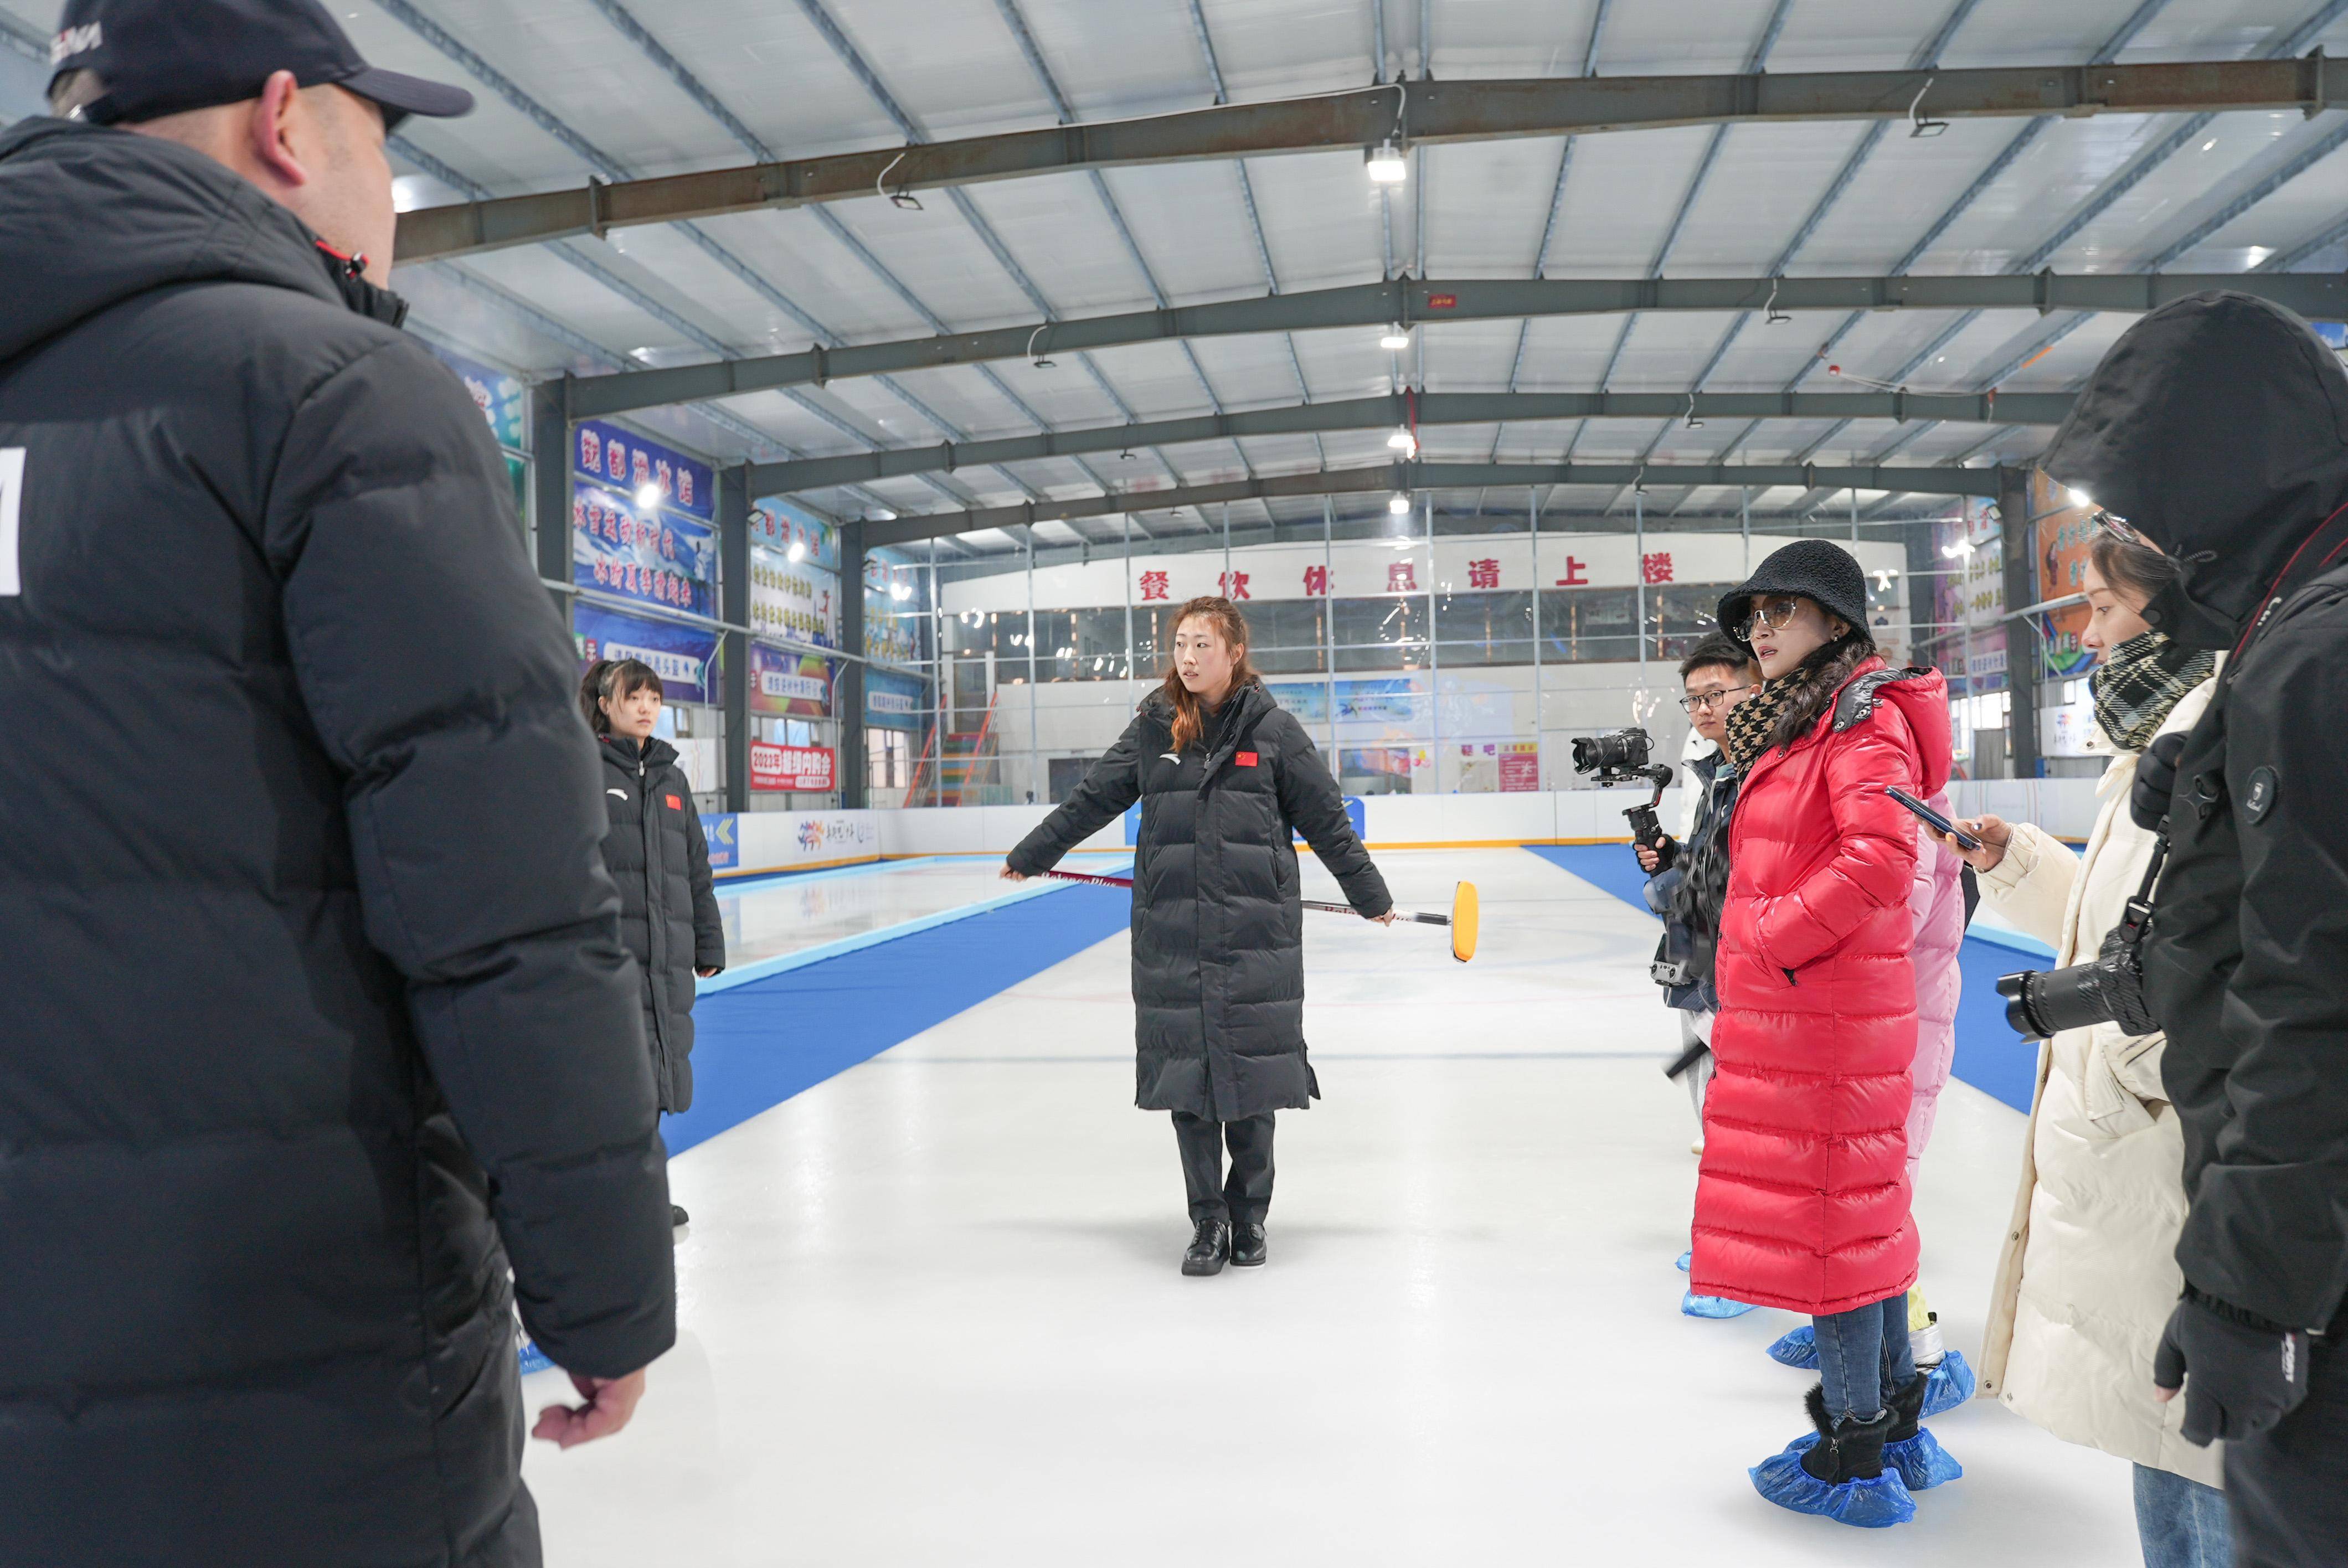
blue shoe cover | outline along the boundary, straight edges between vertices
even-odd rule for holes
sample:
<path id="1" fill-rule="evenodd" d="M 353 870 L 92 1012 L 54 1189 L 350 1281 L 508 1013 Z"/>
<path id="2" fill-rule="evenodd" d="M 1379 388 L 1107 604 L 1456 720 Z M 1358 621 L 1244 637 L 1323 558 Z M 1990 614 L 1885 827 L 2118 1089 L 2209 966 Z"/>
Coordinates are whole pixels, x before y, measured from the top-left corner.
<path id="1" fill-rule="evenodd" d="M 1675 1261 L 1675 1266 L 1679 1272 L 1686 1273 L 1690 1271 L 1692 1265 L 1692 1250 L 1683 1252 Z"/>
<path id="2" fill-rule="evenodd" d="M 1783 1365 L 1801 1369 L 1816 1370 L 1818 1366 L 1814 1325 L 1805 1324 L 1791 1330 L 1769 1346 L 1766 1353 L 1774 1360 Z"/>
<path id="3" fill-rule="evenodd" d="M 1740 1317 L 1756 1309 L 1755 1305 L 1733 1301 L 1724 1297 L 1699 1295 L 1690 1290 L 1684 1295 L 1681 1309 L 1684 1315 L 1694 1317 L 1715 1319 L 1726 1319 Z"/>
<path id="4" fill-rule="evenodd" d="M 1948 1350 L 1941 1362 L 1928 1373 L 1927 1393 L 1921 1414 L 1925 1419 L 1952 1410 L 1972 1399 L 1976 1390 L 1976 1377 L 1960 1351 Z M 1811 1363 L 1815 1365 L 1815 1349 Z"/>
<path id="5" fill-rule="evenodd" d="M 523 1340 L 519 1350 L 519 1365 L 520 1375 L 527 1376 L 553 1368 L 553 1363 L 531 1340 Z"/>
<path id="6" fill-rule="evenodd" d="M 1876 1479 L 1831 1484 L 1818 1480 L 1800 1468 L 1800 1456 L 1818 1441 L 1817 1433 L 1805 1433 L 1780 1453 L 1748 1471 L 1759 1495 L 1780 1507 L 1860 1528 L 1886 1528 L 1912 1521 L 1916 1512 L 1913 1499 L 1897 1470 L 1889 1467 Z"/>
<path id="7" fill-rule="evenodd" d="M 1920 1430 L 1916 1438 L 1886 1445 L 1883 1460 L 1887 1469 L 1895 1470 L 1911 1494 L 1959 1479 L 1963 1475 L 1962 1466 L 1943 1450 L 1928 1430 Z"/>

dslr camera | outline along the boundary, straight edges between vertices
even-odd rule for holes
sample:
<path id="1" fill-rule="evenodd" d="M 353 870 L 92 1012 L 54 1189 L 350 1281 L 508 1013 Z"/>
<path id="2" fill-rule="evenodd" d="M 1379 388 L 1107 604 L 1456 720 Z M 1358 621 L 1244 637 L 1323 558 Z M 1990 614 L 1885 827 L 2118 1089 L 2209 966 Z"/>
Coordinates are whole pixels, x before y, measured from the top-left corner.
<path id="1" fill-rule="evenodd" d="M 2152 894 L 2169 845 L 2165 833 L 2158 837 L 2142 886 L 2127 904 L 2122 920 L 2106 936 L 2096 960 L 2052 971 L 2022 971 L 2000 977 L 1995 989 L 2007 1001 L 2006 1015 L 2010 1026 L 2024 1039 L 2047 1039 L 2063 1030 L 2113 1021 L 2133 1037 L 2156 1032 L 2161 1026 L 2147 1003 L 2144 992 L 2142 947 L 2152 927 Z"/>
<path id="2" fill-rule="evenodd" d="M 1653 795 L 1647 804 L 1628 808 L 1623 814 L 1632 825 L 1635 841 L 1651 848 L 1659 847 L 1663 837 L 1655 808 L 1675 775 L 1671 766 L 1651 763 L 1651 737 L 1643 728 L 1633 727 L 1591 736 L 1576 737 L 1571 743 L 1574 771 L 1579 774 L 1593 774 L 1600 787 L 1645 781 L 1653 784 Z"/>

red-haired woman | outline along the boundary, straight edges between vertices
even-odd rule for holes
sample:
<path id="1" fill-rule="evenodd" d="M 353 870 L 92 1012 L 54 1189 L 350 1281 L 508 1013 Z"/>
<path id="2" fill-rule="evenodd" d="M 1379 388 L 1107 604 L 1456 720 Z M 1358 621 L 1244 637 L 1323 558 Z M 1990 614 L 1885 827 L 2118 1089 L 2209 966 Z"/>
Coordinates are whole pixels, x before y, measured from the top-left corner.
<path id="1" fill-rule="evenodd" d="M 1039 875 L 1140 799 L 1131 929 L 1138 1056 L 1138 1106 L 1172 1112 L 1195 1230 L 1181 1271 L 1199 1276 L 1265 1262 L 1274 1112 L 1306 1108 L 1319 1091 L 1303 1042 L 1301 909 L 1294 835 L 1302 834 L 1363 917 L 1390 923 L 1394 911 L 1385 883 L 1349 823 L 1339 789 L 1301 724 L 1273 702 L 1247 659 L 1248 626 L 1229 600 L 1201 597 L 1176 612 L 1173 656 L 1164 682 L 1071 796 L 1009 855 L 1004 876 L 1017 881 Z M 1221 1171 L 1226 1143 L 1232 1161 L 1228 1179 Z"/>

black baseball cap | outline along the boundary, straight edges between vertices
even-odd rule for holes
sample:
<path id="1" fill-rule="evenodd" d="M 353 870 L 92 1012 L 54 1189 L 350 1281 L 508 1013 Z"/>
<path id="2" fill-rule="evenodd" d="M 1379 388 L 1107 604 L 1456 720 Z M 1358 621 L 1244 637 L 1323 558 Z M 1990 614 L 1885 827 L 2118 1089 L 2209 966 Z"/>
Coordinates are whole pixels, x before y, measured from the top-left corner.
<path id="1" fill-rule="evenodd" d="M 475 105 L 469 91 L 369 67 L 319 0 L 67 0 L 50 52 L 56 74 L 85 69 L 96 73 L 106 90 L 84 108 L 81 118 L 100 124 L 133 122 L 253 98 L 274 71 L 289 70 L 303 88 L 334 84 L 376 103 L 392 128 L 411 114 L 444 118 L 467 114 Z"/>

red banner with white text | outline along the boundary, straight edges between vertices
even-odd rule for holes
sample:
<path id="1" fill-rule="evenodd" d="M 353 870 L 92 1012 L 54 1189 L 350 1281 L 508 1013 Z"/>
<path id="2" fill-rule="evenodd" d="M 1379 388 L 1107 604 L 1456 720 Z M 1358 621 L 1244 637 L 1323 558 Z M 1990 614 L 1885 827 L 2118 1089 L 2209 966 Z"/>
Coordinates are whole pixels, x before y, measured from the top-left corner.
<path id="1" fill-rule="evenodd" d="M 835 788 L 836 753 L 830 747 L 790 746 L 754 741 L 750 746 L 750 779 L 753 791 L 829 792 Z"/>

